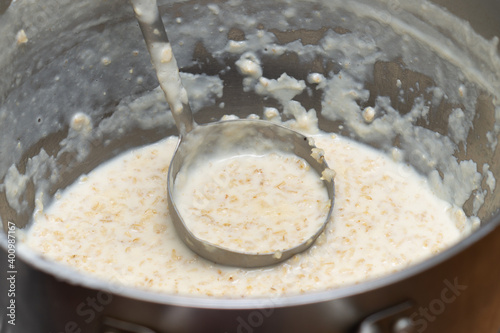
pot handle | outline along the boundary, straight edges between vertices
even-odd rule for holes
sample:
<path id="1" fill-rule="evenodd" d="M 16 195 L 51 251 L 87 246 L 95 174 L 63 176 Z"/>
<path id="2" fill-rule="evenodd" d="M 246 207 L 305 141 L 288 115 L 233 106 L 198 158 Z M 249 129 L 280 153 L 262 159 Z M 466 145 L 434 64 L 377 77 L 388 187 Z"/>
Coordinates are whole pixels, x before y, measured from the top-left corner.
<path id="1" fill-rule="evenodd" d="M 140 325 L 122 321 L 114 318 L 108 317 L 104 317 L 99 333 L 104 333 L 158 333 L 157 332 L 149 328 Z"/>
<path id="2" fill-rule="evenodd" d="M 412 321 L 409 316 L 415 306 L 413 301 L 407 301 L 382 310 L 370 315 L 363 320 L 359 326 L 357 333 L 381 333 L 385 332 L 390 333 L 415 333 L 416 329 Z M 157 333 L 157 332 L 144 326 L 123 321 L 109 317 L 104 317 L 101 327 L 100 333 Z"/>
<path id="3" fill-rule="evenodd" d="M 390 333 L 415 333 L 417 331 L 413 322 L 409 316 L 416 306 L 413 301 L 406 301 L 404 302 L 377 312 L 365 318 L 358 327 L 357 333 L 381 333 L 385 332 Z"/>

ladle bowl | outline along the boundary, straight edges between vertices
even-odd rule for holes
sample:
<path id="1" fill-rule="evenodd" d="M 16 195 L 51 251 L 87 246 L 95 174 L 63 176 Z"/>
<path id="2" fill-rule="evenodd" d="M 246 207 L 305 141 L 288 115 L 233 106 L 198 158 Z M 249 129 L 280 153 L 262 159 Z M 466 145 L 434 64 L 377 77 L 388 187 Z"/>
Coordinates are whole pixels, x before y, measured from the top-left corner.
<path id="1" fill-rule="evenodd" d="M 245 119 L 247 120 L 231 120 L 198 126 L 180 140 L 169 169 L 168 176 L 168 202 L 170 215 L 179 236 L 194 252 L 207 259 L 220 264 L 243 267 L 258 267 L 272 265 L 286 260 L 296 254 L 304 251 L 309 248 L 323 231 L 331 216 L 334 200 L 334 178 L 328 177 L 329 169 L 323 158 L 319 158 L 311 152 L 315 147 L 313 141 L 308 137 L 284 127 L 267 121 Z M 253 253 L 232 250 L 206 241 L 196 236 L 186 225 L 175 203 L 175 189 L 174 185 L 176 177 L 180 170 L 190 166 L 210 155 L 217 155 L 221 149 L 238 155 L 243 153 L 260 154 L 268 154 L 276 152 L 295 155 L 305 160 L 322 180 L 324 187 L 328 190 L 329 208 L 326 218 L 318 228 L 303 241 L 288 249 L 263 253 Z M 256 242 L 261 240 L 256 238 Z"/>
<path id="2" fill-rule="evenodd" d="M 245 120 L 221 122 L 198 126 L 194 123 L 192 112 L 187 99 L 187 94 L 180 77 L 178 67 L 163 24 L 156 0 L 131 0 L 132 4 L 160 83 L 180 134 L 180 140 L 169 169 L 168 182 L 168 206 L 177 232 L 182 241 L 192 250 L 202 257 L 222 265 L 245 267 L 258 267 L 276 264 L 284 261 L 292 256 L 305 250 L 311 246 L 324 229 L 330 218 L 334 202 L 334 183 L 332 174 L 323 158 L 316 157 L 314 142 L 297 132 L 270 122 L 255 120 Z M 173 186 L 176 176 L 185 164 L 191 165 L 208 154 L 215 155 L 221 150 L 234 152 L 239 155 L 243 147 L 251 148 L 255 152 L 268 154 L 279 151 L 295 155 L 305 160 L 317 173 L 327 190 L 329 199 L 329 209 L 326 217 L 318 229 L 303 240 L 289 248 L 262 253 L 251 253 L 220 246 L 198 237 L 190 230 L 176 206 Z"/>

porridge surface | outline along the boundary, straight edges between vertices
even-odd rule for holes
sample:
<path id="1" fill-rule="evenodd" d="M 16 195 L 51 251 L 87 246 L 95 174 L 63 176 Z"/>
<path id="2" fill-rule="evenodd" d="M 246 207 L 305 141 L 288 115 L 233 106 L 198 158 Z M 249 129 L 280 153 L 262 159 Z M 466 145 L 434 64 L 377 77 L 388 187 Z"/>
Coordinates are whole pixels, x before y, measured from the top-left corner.
<path id="1" fill-rule="evenodd" d="M 167 172 L 177 139 L 169 138 L 155 144 L 128 152 L 101 166 L 60 194 L 48 209 L 36 211 L 33 225 L 26 235 L 26 243 L 32 248 L 55 260 L 71 265 L 78 270 L 107 280 L 166 293 L 232 297 L 287 295 L 333 288 L 385 275 L 397 271 L 437 253 L 455 243 L 470 231 L 464 212 L 435 196 L 426 181 L 408 167 L 393 161 L 390 157 L 342 137 L 324 134 L 313 137 L 316 145 L 324 150 L 327 163 L 336 173 L 335 179 L 336 195 L 332 219 L 323 233 L 310 249 L 279 265 L 257 269 L 246 269 L 216 265 L 195 255 L 178 239 L 168 214 L 166 192 Z"/>
<path id="2" fill-rule="evenodd" d="M 327 191 L 319 175 L 309 165 L 305 160 L 296 156 L 282 153 L 246 154 L 238 156 L 216 156 L 208 159 L 198 166 L 181 170 L 177 176 L 174 188 L 174 196 L 177 207 L 186 225 L 195 236 L 210 243 L 239 252 L 260 253 L 277 253 L 297 246 L 316 234 L 326 220 L 330 207 L 330 203 Z"/>

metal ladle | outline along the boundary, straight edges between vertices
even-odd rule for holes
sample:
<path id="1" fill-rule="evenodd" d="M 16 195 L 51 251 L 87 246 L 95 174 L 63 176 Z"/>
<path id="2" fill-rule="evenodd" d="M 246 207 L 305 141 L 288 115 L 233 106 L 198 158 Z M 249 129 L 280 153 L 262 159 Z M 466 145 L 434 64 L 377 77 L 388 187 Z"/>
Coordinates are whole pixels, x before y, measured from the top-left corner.
<path id="1" fill-rule="evenodd" d="M 219 264 L 249 268 L 277 264 L 310 247 L 322 232 L 330 218 L 334 202 L 334 188 L 333 177 L 329 176 L 329 169 L 323 158 L 313 153 L 314 145 L 312 140 L 299 133 L 279 125 L 264 120 L 241 120 L 223 121 L 202 125 L 195 125 L 185 90 L 182 85 L 176 61 L 163 24 L 156 0 L 131 0 L 132 4 L 160 83 L 180 134 L 180 139 L 168 172 L 168 206 L 173 223 L 179 236 L 188 247 L 202 257 Z M 203 156 L 214 154 L 221 146 L 237 155 L 242 149 L 255 148 L 261 153 L 280 151 L 286 153 L 295 155 L 305 160 L 318 174 L 327 190 L 330 204 L 326 219 L 311 237 L 291 248 L 273 252 L 260 253 L 238 252 L 206 241 L 195 236 L 186 225 L 174 202 L 174 183 L 177 175 L 181 169 L 192 165 Z"/>

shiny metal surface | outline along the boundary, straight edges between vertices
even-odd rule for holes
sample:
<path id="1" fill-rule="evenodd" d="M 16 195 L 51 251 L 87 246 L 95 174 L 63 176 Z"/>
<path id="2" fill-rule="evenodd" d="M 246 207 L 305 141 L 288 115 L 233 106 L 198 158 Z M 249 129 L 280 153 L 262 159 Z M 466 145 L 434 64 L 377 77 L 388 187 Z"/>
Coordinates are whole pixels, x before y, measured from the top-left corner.
<path id="1" fill-rule="evenodd" d="M 288 154 L 294 154 L 303 159 L 317 172 L 318 178 L 322 178 L 323 172 L 329 168 L 324 160 L 316 161 L 312 156 L 315 146 L 309 143 L 307 137 L 284 127 L 266 121 L 246 120 L 219 122 L 201 126 L 196 126 L 189 103 L 183 102 L 180 95 L 173 94 L 168 89 L 162 87 L 174 119 L 180 135 L 180 142 L 176 149 L 169 169 L 167 186 L 168 204 L 170 214 L 179 237 L 189 248 L 202 257 L 218 264 L 250 268 L 274 265 L 285 261 L 293 256 L 310 248 L 323 231 L 330 219 L 334 203 L 334 180 L 322 180 L 330 198 L 330 207 L 325 220 L 320 228 L 304 241 L 292 247 L 267 253 L 252 253 L 232 250 L 209 242 L 197 237 L 187 226 L 175 203 L 174 183 L 178 173 L 183 169 L 190 168 L 184 164 L 196 165 L 198 161 L 202 160 L 211 154 L 215 157 L 222 152 L 234 151 L 235 157 L 241 151 L 241 147 L 247 147 L 252 148 L 252 153 L 261 154 L 271 153 L 275 150 Z M 131 0 L 135 13 L 160 82 L 162 79 L 159 71 L 165 71 L 161 64 L 154 63 L 155 42 L 165 45 L 170 43 L 168 39 L 156 1 L 150 1 L 148 6 L 154 6 L 156 15 L 154 22 L 149 22 L 142 17 L 141 8 L 144 2 Z M 185 89 L 182 85 L 178 67 L 169 74 L 169 79 L 179 82 L 179 90 Z M 172 53 L 168 62 L 176 65 L 175 57 Z M 177 103 L 182 107 L 178 111 L 176 108 Z M 247 134 L 242 138 L 242 132 Z"/>
<path id="2" fill-rule="evenodd" d="M 500 268 L 496 254 L 500 253 L 500 217 L 498 210 L 499 190 L 489 193 L 479 215 L 484 223 L 475 233 L 447 251 L 396 274 L 356 285 L 329 291 L 276 299 L 209 299 L 158 294 L 119 286 L 76 274 L 67 268 L 34 255 L 18 256 L 16 260 L 16 327 L 7 323 L 8 284 L 0 283 L 0 332 L 99 332 L 106 324 L 106 318 L 113 318 L 156 332 L 352 332 L 369 316 L 410 299 L 415 305 L 415 310 L 409 314 L 418 332 L 474 332 L 497 333 L 500 326 Z M 125 92 L 137 92 L 154 88 L 157 84 L 151 77 L 151 67 L 142 65 L 148 62 L 147 52 L 143 52 L 97 53 L 97 59 L 104 55 L 117 58 L 105 69 L 88 67 L 84 60 L 92 56 L 91 52 L 78 56 L 88 46 L 105 45 L 105 40 L 119 40 L 124 51 L 135 48 L 126 42 L 131 39 L 137 46 L 141 38 L 131 10 L 120 1 L 88 1 L 76 2 L 53 0 L 24 7 L 21 1 L 13 2 L 0 19 L 0 109 L 10 111 L 1 121 L 0 177 L 2 183 L 9 166 L 15 163 L 22 173 L 31 159 L 43 149 L 50 154 L 57 154 L 62 140 L 67 137 L 68 129 L 61 125 L 74 110 L 88 110 L 97 124 L 111 117 Z M 124 150 L 152 142 L 176 132 L 172 129 L 159 126 L 151 129 L 131 128 L 128 139 L 118 138 L 114 141 L 107 133 L 88 143 L 92 148 L 91 157 L 83 162 L 70 153 L 57 157 L 63 178 L 54 183 L 52 193 L 72 183 L 77 177 Z M 496 178 L 500 177 L 499 150 L 490 151 L 485 135 L 495 124 L 495 111 L 490 93 L 483 91 L 477 97 L 477 116 L 473 120 L 473 130 L 467 140 L 467 149 L 459 148 L 455 154 L 460 160 L 472 159 L 480 165 L 489 164 Z M 432 83 L 432 76 L 407 67 L 395 57 L 376 64 L 372 79 L 368 83 L 372 96 L 388 96 L 397 102 L 398 94 L 394 82 L 403 76 L 403 84 Z M 483 36 L 489 39 L 500 34 L 498 0 L 447 1 L 440 2 L 466 21 Z M 257 96 L 242 93 L 238 75 L 230 71 L 224 74 L 226 106 L 241 105 L 240 112 L 242 118 L 253 112 L 255 105 L 264 104 Z M 225 65 L 211 59 L 201 40 L 193 55 L 194 64 L 186 60 L 184 71 L 218 73 Z M 8 204 L 4 191 L 0 190 L 0 215 L 6 235 L 10 220 L 20 227 L 26 227 L 33 205 L 19 214 Z M 415 124 L 448 136 L 446 115 L 455 106 L 444 103 L 432 110 L 432 120 Z M 320 25 L 294 31 L 291 27 L 274 31 L 284 40 L 298 40 L 313 43 L 322 32 Z M 299 77 L 305 72 L 292 55 L 265 64 L 270 71 L 288 72 Z M 188 16 L 193 14 L 193 25 L 196 21 L 194 2 L 174 3 L 163 1 L 162 10 L 174 8 L 174 13 L 188 22 Z M 0 280 L 5 282 L 9 275 L 7 268 L 7 236 L 0 237 Z M 220 118 L 224 110 L 212 108 L 194 114 L 198 123 L 206 123 Z M 67 94 L 67 88 L 87 83 L 92 84 L 99 94 L 91 90 L 77 96 Z M 320 128 L 349 135 L 348 129 L 340 130 L 337 123 L 320 118 Z M 383 5 L 398 13 L 406 1 L 374 1 L 370 3 Z M 15 46 L 15 35 L 23 27 L 29 38 L 27 45 Z M 394 104 L 403 113 L 407 112 L 416 94 L 408 93 L 404 102 Z M 145 78 L 141 88 L 127 76 L 130 67 Z M 455 33 L 440 26 L 439 31 L 448 35 L 452 44 L 462 45 L 463 40 L 453 37 Z M 332 20 L 330 27 L 340 29 L 348 20 L 334 20 L 335 13 L 328 13 Z M 321 108 L 314 93 L 311 99 L 302 96 L 308 107 Z M 25 97 L 43 91 L 45 99 L 32 103 Z M 428 11 L 414 14 L 431 28 L 440 23 L 425 21 Z M 243 38 L 245 32 L 234 29 L 227 35 L 235 40 Z M 269 13 L 277 16 L 286 5 L 279 3 Z M 313 61 L 301 65 L 324 70 Z M 251 12 L 253 2 L 246 2 L 243 6 Z M 33 193 L 27 190 L 26 199 L 33 201 Z M 472 204 L 468 201 L 465 208 L 470 212 Z M 103 105 L 100 109 L 92 110 L 92 105 Z M 372 30 L 381 26 L 366 25 Z M 110 87 L 103 96 L 104 87 Z"/>
<path id="3" fill-rule="evenodd" d="M 322 178 L 323 172 L 329 168 L 324 160 L 316 160 L 312 154 L 315 147 L 306 136 L 279 125 L 261 120 L 233 120 L 202 125 L 198 126 L 181 138 L 171 163 L 168 174 L 168 199 L 169 209 L 174 225 L 179 236 L 189 248 L 201 256 L 214 262 L 225 265 L 250 268 L 274 265 L 285 261 L 294 255 L 303 252 L 313 245 L 315 240 L 320 236 L 330 219 L 334 203 L 334 180 L 325 179 L 322 181 L 328 193 L 330 206 L 326 219 L 312 235 L 302 242 L 290 248 L 266 253 L 252 253 L 231 250 L 196 237 L 186 225 L 175 203 L 175 188 L 174 184 L 178 173 L 183 169 L 195 169 L 199 162 L 225 152 L 235 156 L 242 154 L 248 154 L 263 155 L 278 152 L 295 155 L 306 161 L 317 174 L 318 178 Z"/>

